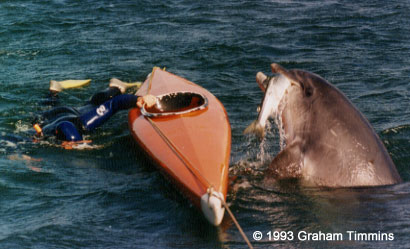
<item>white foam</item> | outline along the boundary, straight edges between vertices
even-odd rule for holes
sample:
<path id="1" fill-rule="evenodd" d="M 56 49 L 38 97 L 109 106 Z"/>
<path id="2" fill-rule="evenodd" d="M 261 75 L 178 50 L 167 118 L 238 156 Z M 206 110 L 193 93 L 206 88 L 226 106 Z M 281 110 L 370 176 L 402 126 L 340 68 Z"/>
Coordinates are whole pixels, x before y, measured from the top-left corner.
<path id="1" fill-rule="evenodd" d="M 0 144 L 4 146 L 4 147 L 8 147 L 15 148 L 17 147 L 17 144 L 10 141 L 4 140 L 0 140 Z"/>
<path id="2" fill-rule="evenodd" d="M 18 133 L 25 132 L 29 131 L 31 128 L 32 127 L 27 124 L 25 124 L 21 121 L 23 120 L 18 120 L 15 124 L 15 129 L 14 133 Z"/>

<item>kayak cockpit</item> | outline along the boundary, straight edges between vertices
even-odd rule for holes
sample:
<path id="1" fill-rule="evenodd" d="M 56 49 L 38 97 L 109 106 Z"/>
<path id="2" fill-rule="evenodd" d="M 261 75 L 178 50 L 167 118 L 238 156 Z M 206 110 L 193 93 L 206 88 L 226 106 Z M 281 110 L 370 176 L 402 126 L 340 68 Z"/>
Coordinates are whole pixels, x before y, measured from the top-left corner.
<path id="1" fill-rule="evenodd" d="M 205 109 L 208 105 L 208 99 L 203 95 L 198 93 L 190 92 L 175 92 L 171 93 L 165 94 L 157 96 L 156 104 L 150 108 L 146 108 L 144 105 L 141 109 L 141 113 L 145 116 L 152 117 L 157 117 L 184 114 L 201 110 Z"/>

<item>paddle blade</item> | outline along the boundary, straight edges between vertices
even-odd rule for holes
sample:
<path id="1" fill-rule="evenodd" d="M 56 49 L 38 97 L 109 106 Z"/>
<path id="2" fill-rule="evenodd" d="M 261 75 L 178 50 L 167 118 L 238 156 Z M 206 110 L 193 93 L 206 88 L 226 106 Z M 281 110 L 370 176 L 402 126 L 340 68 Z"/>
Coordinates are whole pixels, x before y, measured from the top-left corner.
<path id="1" fill-rule="evenodd" d="M 89 84 L 91 81 L 91 79 L 87 79 L 85 80 L 70 80 L 60 81 L 58 82 L 60 85 L 62 89 L 76 88 L 79 87 Z"/>
<path id="2" fill-rule="evenodd" d="M 127 83 L 127 86 L 130 87 L 135 87 L 140 88 L 142 84 L 142 82 L 130 82 L 132 83 Z"/>

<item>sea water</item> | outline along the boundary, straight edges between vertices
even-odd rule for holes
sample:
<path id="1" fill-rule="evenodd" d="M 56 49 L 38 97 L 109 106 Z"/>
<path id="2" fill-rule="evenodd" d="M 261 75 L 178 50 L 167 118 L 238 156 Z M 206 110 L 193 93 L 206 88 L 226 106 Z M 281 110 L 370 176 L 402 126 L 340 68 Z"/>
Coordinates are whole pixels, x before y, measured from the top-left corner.
<path id="1" fill-rule="evenodd" d="M 169 0 L 165 1 L 73 1 L 69 0 L 39 1 L 0 1 L 0 248 L 245 248 L 245 244 L 230 218 L 225 218 L 220 228 L 213 227 L 164 179 L 139 150 L 128 131 L 127 112 L 118 113 L 102 127 L 88 137 L 94 145 L 80 150 L 64 150 L 51 141 L 34 142 L 31 121 L 34 115 L 49 108 L 40 104 L 46 95 L 49 80 L 93 79 L 90 85 L 60 93 L 61 104 L 72 106 L 81 105 L 95 92 L 105 88 L 112 77 L 127 81 L 143 80 L 155 65 L 163 67 L 206 88 L 219 98 L 227 110 L 232 128 L 231 178 L 237 176 L 228 195 L 228 204 L 255 248 L 410 248 L 410 90 L 410 3 L 406 1 L 200 1 Z M 299 68 L 319 74 L 343 91 L 368 119 L 386 146 L 403 180 L 401 184 L 385 187 L 350 189 L 322 189 L 301 187 L 296 183 L 268 187 L 263 184 L 263 170 L 280 150 L 278 130 L 273 125 L 263 144 L 255 138 L 243 136 L 242 131 L 257 117 L 256 108 L 263 96 L 254 79 L 258 71 L 269 74 L 272 61 L 288 69 Z M 325 240 L 327 235 L 343 235 L 343 240 Z M 362 238 L 387 238 L 371 240 Z M 302 239 L 309 234 L 310 240 Z"/>

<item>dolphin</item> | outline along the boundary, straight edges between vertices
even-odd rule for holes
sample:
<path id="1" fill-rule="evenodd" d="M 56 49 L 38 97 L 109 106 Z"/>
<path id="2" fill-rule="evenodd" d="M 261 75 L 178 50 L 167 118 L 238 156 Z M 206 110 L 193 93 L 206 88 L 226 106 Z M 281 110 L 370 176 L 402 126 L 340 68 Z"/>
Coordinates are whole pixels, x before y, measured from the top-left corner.
<path id="1" fill-rule="evenodd" d="M 276 117 L 278 127 L 285 145 L 265 171 L 265 183 L 273 179 L 277 180 L 288 179 L 299 179 L 302 184 L 310 186 L 341 187 L 375 186 L 397 184 L 401 179 L 394 164 L 382 142 L 368 121 L 340 90 L 316 74 L 300 70 L 287 70 L 277 64 L 271 64 L 272 73 L 279 74 L 275 77 L 268 77 L 261 72 L 257 73 L 256 80 L 260 87 L 265 93 L 259 115 L 257 120 L 246 129 L 244 133 L 255 133 L 262 137 L 268 117 Z"/>

